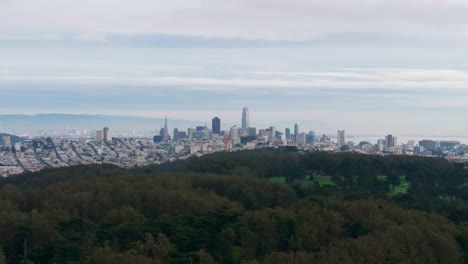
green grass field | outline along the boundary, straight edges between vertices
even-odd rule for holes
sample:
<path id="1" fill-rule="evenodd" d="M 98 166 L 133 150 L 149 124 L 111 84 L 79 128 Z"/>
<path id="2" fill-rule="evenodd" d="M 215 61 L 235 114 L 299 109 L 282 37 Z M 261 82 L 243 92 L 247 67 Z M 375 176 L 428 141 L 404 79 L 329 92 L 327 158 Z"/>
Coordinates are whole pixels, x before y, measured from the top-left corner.
<path id="1" fill-rule="evenodd" d="M 392 196 L 398 196 L 396 195 L 406 194 L 410 186 L 410 182 L 408 182 L 404 176 L 400 176 L 400 185 L 394 187 L 393 190 L 391 190 L 389 194 Z M 386 180 L 388 176 L 384 175 L 379 175 L 378 174 L 377 179 L 382 180 Z"/>
<path id="2" fill-rule="evenodd" d="M 335 186 L 335 184 L 332 180 L 330 176 L 315 176 L 315 181 L 317 181 L 320 185 L 321 187 L 328 186 Z"/>
<path id="3" fill-rule="evenodd" d="M 269 181 L 273 183 L 286 183 L 286 177 L 271 177 L 273 178 L 269 178 Z"/>
<path id="4" fill-rule="evenodd" d="M 303 180 L 301 184 L 311 184 L 315 181 L 318 182 L 321 187 L 328 186 L 335 186 L 335 184 L 332 180 L 330 176 L 325 176 L 319 175 L 314 177 L 314 180 L 310 180 L 309 178 Z M 401 184 L 392 189 L 389 193 L 390 196 L 395 196 L 407 193 L 409 186 L 410 188 L 410 183 L 406 180 L 404 176 L 400 177 Z M 286 177 L 273 177 L 268 179 L 270 180 L 268 181 L 275 183 L 286 183 Z M 388 176 L 384 175 L 379 175 L 378 174 L 377 179 L 382 180 L 386 180 Z"/>
<path id="5" fill-rule="evenodd" d="M 402 194 L 406 194 L 410 185 L 410 183 L 405 180 L 402 180 L 400 185 L 396 186 L 393 191 L 391 191 L 390 195 L 393 196 L 394 196 Z"/>

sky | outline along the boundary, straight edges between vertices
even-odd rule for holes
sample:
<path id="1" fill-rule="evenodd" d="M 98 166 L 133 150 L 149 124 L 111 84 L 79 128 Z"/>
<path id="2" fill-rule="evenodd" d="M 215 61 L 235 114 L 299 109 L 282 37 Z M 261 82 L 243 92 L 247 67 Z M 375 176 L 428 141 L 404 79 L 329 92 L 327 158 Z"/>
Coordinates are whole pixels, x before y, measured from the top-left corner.
<path id="1" fill-rule="evenodd" d="M 468 2 L 460 0 L 339 0 L 316 1 L 312 0 L 173 0 L 169 1 L 149 0 L 0 0 L 0 114 L 23 114 L 56 113 L 118 115 L 181 119 L 208 122 L 215 116 L 219 116 L 225 125 L 240 124 L 243 107 L 249 107 L 251 124 L 257 126 L 292 127 L 297 121 L 305 132 L 313 130 L 319 133 L 336 133 L 336 129 L 345 129 L 348 134 L 365 135 L 468 135 L 468 15 Z"/>

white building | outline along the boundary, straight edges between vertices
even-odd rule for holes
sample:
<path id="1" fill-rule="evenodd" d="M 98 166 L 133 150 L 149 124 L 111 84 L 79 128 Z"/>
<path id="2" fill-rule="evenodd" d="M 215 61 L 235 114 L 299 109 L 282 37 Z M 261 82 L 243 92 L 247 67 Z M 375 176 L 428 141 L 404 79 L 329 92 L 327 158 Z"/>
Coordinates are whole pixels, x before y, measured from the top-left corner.
<path id="1" fill-rule="evenodd" d="M 345 136 L 345 130 L 338 130 L 337 133 L 337 145 L 338 149 L 345 145 L 346 145 Z"/>
<path id="2" fill-rule="evenodd" d="M 103 130 L 97 130 L 96 132 L 95 141 L 98 142 L 103 141 L 104 137 L 104 133 Z"/>

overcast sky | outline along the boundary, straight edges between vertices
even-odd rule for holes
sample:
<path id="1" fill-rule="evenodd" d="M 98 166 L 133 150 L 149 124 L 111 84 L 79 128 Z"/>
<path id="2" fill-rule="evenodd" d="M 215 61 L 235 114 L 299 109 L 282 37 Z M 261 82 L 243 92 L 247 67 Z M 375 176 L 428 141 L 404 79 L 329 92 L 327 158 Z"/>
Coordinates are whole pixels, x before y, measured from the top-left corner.
<path id="1" fill-rule="evenodd" d="M 27 114 L 48 113 L 102 114 L 161 117 L 207 121 L 217 115 L 227 124 L 240 124 L 242 106 L 250 107 L 252 126 L 274 125 L 280 128 L 299 122 L 303 130 L 314 130 L 319 133 L 335 133 L 337 129 L 346 129 L 347 133 L 358 135 L 408 134 L 429 135 L 468 135 L 468 2 L 461 0 L 396 0 L 392 1 L 376 0 L 232 0 L 168 1 L 146 0 L 0 0 L 0 114 L 22 113 Z"/>

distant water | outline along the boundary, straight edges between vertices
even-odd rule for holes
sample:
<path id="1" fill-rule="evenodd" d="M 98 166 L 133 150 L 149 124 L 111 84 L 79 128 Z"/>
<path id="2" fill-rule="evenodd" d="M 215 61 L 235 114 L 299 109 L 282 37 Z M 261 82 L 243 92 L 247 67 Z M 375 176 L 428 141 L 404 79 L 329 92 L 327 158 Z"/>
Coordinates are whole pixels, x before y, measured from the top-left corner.
<path id="1" fill-rule="evenodd" d="M 404 135 L 402 136 L 396 135 L 392 135 L 397 137 L 398 144 L 406 143 L 410 140 L 414 140 L 416 145 L 420 140 L 427 140 L 448 141 L 459 141 L 463 144 L 467 144 L 468 146 L 468 136 L 408 136 Z M 384 136 L 379 137 L 377 136 L 355 136 L 349 135 L 351 136 L 346 136 L 346 141 L 352 141 L 356 144 L 362 141 L 367 141 L 373 144 L 376 144 L 379 139 L 383 139 L 386 137 Z"/>

